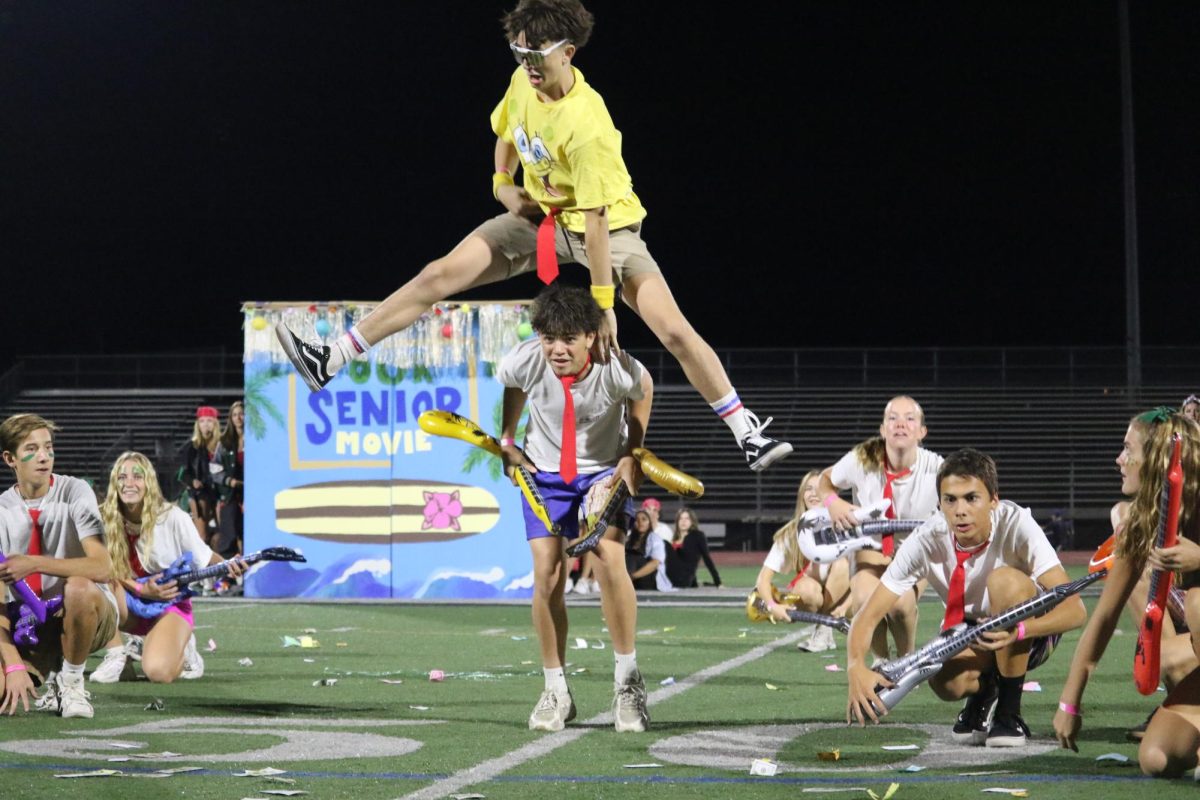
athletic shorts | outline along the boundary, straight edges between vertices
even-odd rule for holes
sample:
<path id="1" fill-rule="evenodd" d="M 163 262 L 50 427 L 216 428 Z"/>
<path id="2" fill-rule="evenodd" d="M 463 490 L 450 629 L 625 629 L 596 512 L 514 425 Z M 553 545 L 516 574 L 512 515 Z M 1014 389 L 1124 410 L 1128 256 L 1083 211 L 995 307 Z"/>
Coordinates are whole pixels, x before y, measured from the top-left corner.
<path id="1" fill-rule="evenodd" d="M 58 615 L 50 619 L 37 630 L 39 644 L 31 646 L 18 646 L 18 650 L 23 660 L 37 684 L 43 683 L 47 674 L 61 669 L 63 654 L 61 641 L 64 620 L 61 610 Z M 106 601 L 101 607 L 101 614 L 97 628 L 89 645 L 89 653 L 93 653 L 108 646 L 117 633 L 118 619 L 118 612 L 115 598 L 111 592 L 105 591 Z M 12 619 L 20 605 L 19 600 L 8 603 L 9 618 Z"/>
<path id="2" fill-rule="evenodd" d="M 158 616 L 150 619 L 141 618 L 129 631 L 132 635 L 143 636 L 148 634 L 158 621 L 169 615 L 176 615 L 183 619 L 190 629 L 194 629 L 194 616 L 191 598 L 189 598 L 171 606 L 164 612 Z"/>
<path id="3" fill-rule="evenodd" d="M 1045 663 L 1055 650 L 1062 637 L 1061 632 L 1031 639 L 1027 667 L 1027 671 L 1031 671 Z M 971 625 L 977 624 L 977 620 L 966 620 Z"/>
<path id="4" fill-rule="evenodd" d="M 565 483 L 558 473 L 540 472 L 531 473 L 534 481 L 544 501 L 552 521 L 556 522 L 564 539 L 569 540 L 579 537 L 579 513 L 580 507 L 592 485 L 607 478 L 615 471 L 613 467 L 599 472 L 577 476 L 571 483 Z M 552 535 L 537 517 L 522 492 L 522 507 L 525 523 L 527 541 Z M 616 527 L 628 528 L 628 521 L 634 512 L 632 499 L 627 499 L 626 506 L 612 523 Z"/>
<path id="5" fill-rule="evenodd" d="M 506 212 L 483 223 L 472 232 L 487 241 L 493 252 L 509 261 L 509 278 L 536 269 L 536 243 L 537 226 L 530 221 Z M 661 274 L 661 270 L 650 254 L 640 235 L 641 222 L 627 227 L 610 231 L 609 242 L 612 265 L 618 284 L 630 276 L 640 274 Z M 556 226 L 556 254 L 560 263 L 577 263 L 589 267 L 583 234 L 570 231 L 560 226 Z"/>

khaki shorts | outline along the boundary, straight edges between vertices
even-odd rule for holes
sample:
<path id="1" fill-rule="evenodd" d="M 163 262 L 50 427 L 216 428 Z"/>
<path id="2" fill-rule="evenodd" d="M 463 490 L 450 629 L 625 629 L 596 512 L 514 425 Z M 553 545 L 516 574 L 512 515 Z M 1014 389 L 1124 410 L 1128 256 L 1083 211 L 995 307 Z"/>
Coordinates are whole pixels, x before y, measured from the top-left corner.
<path id="1" fill-rule="evenodd" d="M 18 651 L 37 684 L 43 683 L 47 674 L 60 669 L 63 656 L 61 640 L 64 620 L 61 610 L 58 615 L 49 620 L 37 630 L 39 643 L 31 647 L 18 647 Z M 118 626 L 118 612 L 115 600 L 111 592 L 105 592 L 106 602 L 102 604 L 98 627 L 89 646 L 89 653 L 93 653 L 106 647 L 116 634 Z"/>
<path id="2" fill-rule="evenodd" d="M 487 221 L 474 230 L 472 234 L 482 237 L 496 254 L 509 261 L 508 278 L 536 269 L 536 242 L 537 226 L 531 222 L 506 212 Z M 661 270 L 650 254 L 640 235 L 641 223 L 609 232 L 611 258 L 616 282 L 621 283 L 630 276 L 641 274 L 661 274 Z M 576 263 L 589 267 L 588 260 L 583 235 L 556 225 L 555 248 L 559 263 Z"/>

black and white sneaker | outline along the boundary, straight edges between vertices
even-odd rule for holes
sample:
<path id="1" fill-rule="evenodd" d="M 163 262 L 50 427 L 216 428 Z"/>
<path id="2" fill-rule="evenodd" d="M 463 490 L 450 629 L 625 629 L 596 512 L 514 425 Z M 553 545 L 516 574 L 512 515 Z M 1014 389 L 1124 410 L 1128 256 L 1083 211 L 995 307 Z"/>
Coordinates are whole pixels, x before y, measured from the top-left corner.
<path id="1" fill-rule="evenodd" d="M 952 728 L 952 737 L 955 742 L 974 746 L 983 745 L 988 738 L 990 718 L 995 709 L 998 696 L 998 687 L 995 681 L 989 681 L 975 694 L 968 697 Z"/>
<path id="2" fill-rule="evenodd" d="M 746 457 L 747 463 L 751 470 L 757 472 L 762 471 L 791 453 L 793 449 L 790 443 L 773 439 L 764 435 L 763 431 L 774 419 L 770 417 L 764 422 L 760 423 L 755 415 L 747 411 L 748 416 L 752 422 L 752 429 L 742 441 L 740 445 Z"/>
<path id="3" fill-rule="evenodd" d="M 276 336 L 292 364 L 313 392 L 320 391 L 333 377 L 327 370 L 331 350 L 329 346 L 309 344 L 296 336 L 282 321 L 275 325 Z"/>
<path id="4" fill-rule="evenodd" d="M 1030 730 L 1020 715 L 997 712 L 991 724 L 986 740 L 986 746 L 990 748 L 1003 747 L 1024 747 L 1031 735 Z"/>

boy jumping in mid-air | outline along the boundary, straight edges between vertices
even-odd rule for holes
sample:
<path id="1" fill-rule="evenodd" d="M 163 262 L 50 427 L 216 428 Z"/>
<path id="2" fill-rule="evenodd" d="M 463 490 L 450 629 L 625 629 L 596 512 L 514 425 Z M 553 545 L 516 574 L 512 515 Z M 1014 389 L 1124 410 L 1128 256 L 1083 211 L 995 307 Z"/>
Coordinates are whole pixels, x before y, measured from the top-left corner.
<path id="1" fill-rule="evenodd" d="M 617 323 L 613 305 L 618 284 L 623 301 L 641 317 L 681 365 L 689 381 L 730 428 L 751 470 L 761 471 L 792 452 L 792 445 L 763 434 L 771 419 L 762 422 L 742 404 L 715 352 L 685 318 L 640 233 L 646 211 L 632 188 L 632 180 L 621 155 L 621 137 L 601 97 L 571 62 L 590 37 L 594 19 L 578 0 L 523 0 L 502 20 L 509 47 L 519 65 L 510 77 L 506 93 L 490 116 L 495 135 L 493 193 L 506 212 L 483 223 L 444 256 L 433 261 L 331 345 L 301 340 L 280 322 L 275 334 L 294 366 L 313 391 L 319 391 L 348 361 L 416 321 L 431 305 L 464 290 L 500 281 L 534 269 L 547 284 L 558 274 L 558 259 L 580 263 L 590 271 L 592 294 L 603 311 L 594 346 L 596 360 L 606 363 L 617 346 Z M 521 186 L 513 180 L 519 165 L 523 175 Z"/>

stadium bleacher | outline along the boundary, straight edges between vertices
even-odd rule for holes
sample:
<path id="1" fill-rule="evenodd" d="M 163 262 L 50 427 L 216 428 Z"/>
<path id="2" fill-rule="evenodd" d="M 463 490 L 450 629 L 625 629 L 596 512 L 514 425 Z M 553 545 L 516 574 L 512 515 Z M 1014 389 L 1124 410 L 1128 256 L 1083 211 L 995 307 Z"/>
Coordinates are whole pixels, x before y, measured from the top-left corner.
<path id="1" fill-rule="evenodd" d="M 796 453 L 763 474 L 750 473 L 729 432 L 683 378 L 671 356 L 660 352 L 637 353 L 656 376 L 655 405 L 647 444 L 661 457 L 704 481 L 706 496 L 694 504 L 705 523 L 724 526 L 731 547 L 762 549 L 773 530 L 791 514 L 799 481 L 807 470 L 830 465 L 856 443 L 876 433 L 886 400 L 897 394 L 911 394 L 924 406 L 929 432 L 925 447 L 944 454 L 965 446 L 980 448 L 998 460 L 1001 495 L 1031 508 L 1041 522 L 1057 509 L 1076 523 L 1077 545 L 1088 546 L 1107 533 L 1107 512 L 1119 496 L 1115 460 L 1128 419 L 1137 411 L 1157 404 L 1174 404 L 1196 389 L 1194 384 L 1161 379 L 1163 375 L 1186 379 L 1188 353 L 1151 351 L 1160 378 L 1132 393 L 1120 387 L 1121 363 L 1112 353 L 1066 348 L 1060 350 L 992 351 L 970 357 L 950 351 L 863 352 L 856 359 L 821 351 L 767 350 L 721 354 L 744 402 L 762 416 L 773 415 L 772 435 L 792 441 Z M 94 374 L 79 371 L 86 359 L 66 356 L 23 362 L 20 387 L 0 404 L 0 416 L 35 410 L 60 423 L 58 470 L 102 482 L 118 452 L 133 448 L 150 454 L 164 475 L 173 475 L 197 405 L 209 403 L 225 406 L 240 395 L 240 357 L 222 352 L 201 360 L 188 356 L 192 371 L 164 368 L 182 361 L 174 356 L 107 357 Z M 664 499 L 664 518 L 671 519 L 679 502 L 650 485 L 644 492 Z"/>

